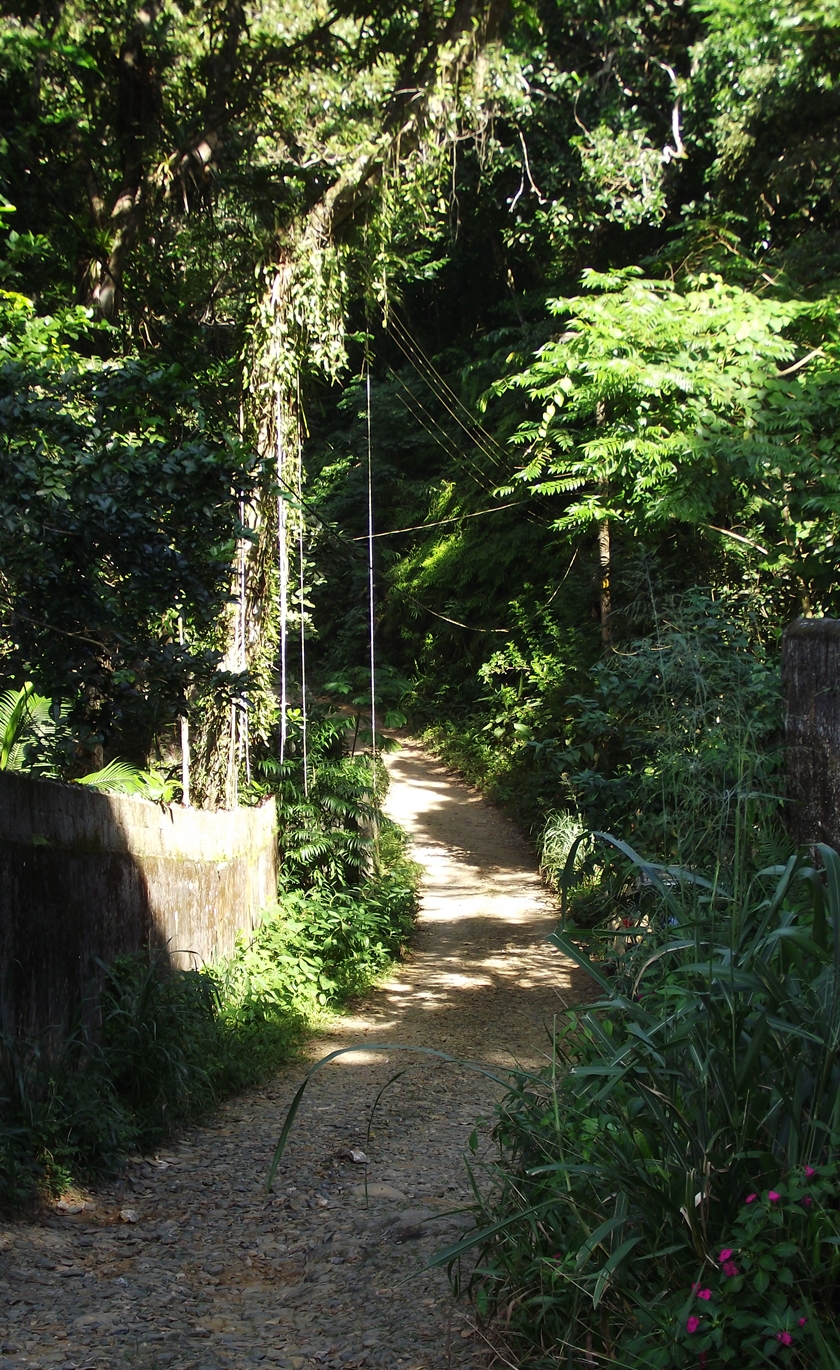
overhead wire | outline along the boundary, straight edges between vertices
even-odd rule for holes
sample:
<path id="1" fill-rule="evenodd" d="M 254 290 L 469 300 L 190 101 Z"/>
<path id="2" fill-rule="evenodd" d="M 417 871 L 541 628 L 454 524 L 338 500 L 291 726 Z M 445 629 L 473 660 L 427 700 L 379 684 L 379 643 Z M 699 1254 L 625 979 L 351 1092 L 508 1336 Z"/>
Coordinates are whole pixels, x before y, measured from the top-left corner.
<path id="1" fill-rule="evenodd" d="M 352 539 L 343 534 L 321 516 L 312 502 L 304 499 L 301 493 L 299 497 L 300 508 L 307 510 L 312 514 L 316 522 L 332 539 L 355 555 L 356 550 Z M 400 593 L 418 608 L 441 620 L 469 631 L 481 633 L 506 633 L 508 629 L 476 627 L 443 615 L 432 609 L 406 590 L 401 589 Z M 281 723 L 280 760 L 284 759 L 285 745 L 287 738 L 287 726 L 285 721 L 287 713 L 285 649 L 281 647 L 281 708 L 284 716 Z M 120 282 L 120 292 L 122 300 L 132 311 L 138 319 L 143 319 L 148 328 L 149 322 L 142 304 L 126 286 L 124 282 Z M 436 386 L 430 381 L 405 345 L 395 335 L 394 339 L 409 362 L 433 392 L 437 394 Z M 83 232 L 80 235 L 92 258 L 107 267 L 107 260 L 100 247 Z M 181 359 L 163 335 L 155 328 L 157 346 L 175 362 L 180 364 Z M 281 471 L 281 454 L 278 443 L 277 483 L 279 487 L 294 498 L 299 494 L 284 478 Z M 217 398 L 215 388 L 209 386 L 205 387 L 199 379 L 197 387 L 200 393 L 204 394 L 214 408 L 223 409 Z M 480 449 L 485 450 L 481 444 L 477 442 L 466 423 L 453 412 L 450 405 L 441 400 L 443 406 Z M 278 494 L 278 543 L 280 539 L 279 525 L 286 522 L 285 508 L 287 501 Z M 79 225 L 71 215 L 59 207 L 59 212 L 73 228 L 79 234 Z M 413 344 L 424 359 L 425 355 L 402 324 L 400 324 L 408 340 L 409 347 Z M 478 424 L 455 396 L 456 401 L 463 408 L 473 428 L 478 427 L 479 431 L 485 432 L 482 426 Z M 439 376 L 439 384 L 446 385 L 427 358 L 426 363 L 432 376 Z M 54 629 L 63 635 L 83 637 L 79 634 L 70 634 L 61 629 Z M 495 464 L 500 464 L 498 458 L 486 453 Z M 460 459 L 464 460 L 464 455 L 454 448 L 454 442 L 452 446 Z M 287 623 L 282 630 L 284 638 L 287 633 Z M 19 617 L 28 617 L 15 609 Z M 394 317 L 393 311 L 389 311 L 389 320 Z M 446 432 L 434 421 L 442 433 Z M 426 430 L 430 431 L 425 424 L 421 424 Z M 94 643 L 94 639 L 83 639 Z M 482 481 L 483 488 L 489 489 Z M 38 181 L 43 179 L 38 175 Z"/>
<path id="2" fill-rule="evenodd" d="M 429 379 L 417 365 L 414 359 L 398 337 L 394 334 L 394 339 L 409 362 L 428 386 L 440 404 L 482 454 L 496 466 L 500 466 L 498 459 L 493 453 L 488 451 L 471 430 L 470 425 L 461 418 L 444 396 L 439 392 L 433 379 Z"/>
<path id="3" fill-rule="evenodd" d="M 441 519 L 395 529 L 374 533 L 374 538 L 383 538 L 405 533 L 424 530 L 428 528 L 438 527 L 463 521 L 463 519 L 472 518 L 493 514 L 503 510 L 521 506 L 525 501 L 514 501 L 499 505 L 494 508 L 475 511 L 451 516 Z M 368 535 L 352 537 L 351 542 L 365 541 Z"/>
<path id="4" fill-rule="evenodd" d="M 507 471 L 507 455 L 500 445 L 467 408 L 455 393 L 395 312 L 391 311 L 389 315 L 388 330 L 399 348 L 437 396 L 442 405 L 488 459 L 501 470 Z M 465 417 L 460 416 L 459 409 Z"/>
<path id="5" fill-rule="evenodd" d="M 285 760 L 288 724 L 287 665 L 288 609 L 288 566 L 287 501 L 278 489 L 277 502 L 278 524 L 278 578 L 280 629 L 280 710 L 279 759 L 282 764 Z M 289 488 L 283 474 L 284 455 L 282 425 L 283 421 L 283 411 L 280 391 L 278 386 L 275 412 L 276 470 L 278 486 Z"/>
<path id="6" fill-rule="evenodd" d="M 305 523 L 301 506 L 298 521 L 300 644 L 301 672 L 301 738 L 304 797 L 309 798 L 308 748 L 308 718 L 306 692 L 305 599 L 305 556 L 304 535 Z M 300 439 L 298 439 L 297 482 L 297 489 L 299 504 L 302 498 L 302 461 L 300 449 Z"/>
<path id="7" fill-rule="evenodd" d="M 507 463 L 478 440 L 473 430 L 477 428 L 504 458 L 504 450 L 471 415 L 430 361 L 426 358 L 427 373 L 420 367 L 408 348 L 396 334 L 392 333 L 394 340 L 420 378 L 481 453 L 508 476 Z M 390 373 L 439 431 L 444 434 L 454 450 L 450 451 L 443 443 L 438 443 L 449 455 L 464 463 L 478 483 L 487 493 L 494 494 L 494 487 L 487 484 L 485 475 L 481 468 L 455 447 L 453 440 L 443 427 L 399 376 L 390 368 Z M 434 440 L 439 441 L 428 427 L 402 398 L 398 396 L 402 403 Z M 454 403 L 458 404 L 470 421 L 469 425 L 455 412 L 444 396 L 450 394 Z M 525 514 L 529 521 L 548 528 L 546 521 L 537 517 L 532 511 Z M 401 324 L 410 346 L 415 347 L 424 359 L 426 355 Z"/>
<path id="8" fill-rule="evenodd" d="M 414 411 L 409 403 L 401 396 L 397 397 L 412 416 L 452 460 L 457 461 L 467 468 L 469 473 L 486 494 L 493 495 L 494 488 L 486 479 L 479 465 L 465 453 L 459 450 L 445 430 L 407 385 L 400 378 L 395 376 L 397 381 L 411 398 L 421 413 L 426 415 L 430 423 L 442 433 L 451 445 L 451 451 L 441 440 L 429 425 Z"/>

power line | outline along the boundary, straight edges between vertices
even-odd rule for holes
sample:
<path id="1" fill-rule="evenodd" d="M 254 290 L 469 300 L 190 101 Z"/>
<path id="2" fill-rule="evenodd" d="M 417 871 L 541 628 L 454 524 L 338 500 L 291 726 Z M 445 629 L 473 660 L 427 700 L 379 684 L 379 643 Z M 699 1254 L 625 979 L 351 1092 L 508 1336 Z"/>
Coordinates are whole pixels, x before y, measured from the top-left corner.
<path id="1" fill-rule="evenodd" d="M 427 424 L 414 412 L 410 404 L 401 396 L 397 397 L 413 417 L 452 460 L 459 462 L 466 467 L 472 477 L 485 493 L 492 496 L 494 488 L 486 479 L 480 467 L 465 453 L 459 450 L 445 430 L 430 413 L 415 394 L 400 378 L 395 376 L 396 379 L 417 406 L 421 413 L 426 415 L 431 423 L 435 425 L 452 445 L 451 452 Z"/>
<path id="2" fill-rule="evenodd" d="M 453 516 L 442 519 L 372 534 L 376 538 L 382 538 L 410 532 L 423 530 L 459 522 L 467 518 L 474 518 L 495 513 L 507 509 L 519 507 L 525 502 L 522 501 L 513 501 L 491 508 Z M 351 538 L 352 542 L 367 541 L 368 534 Z"/>
<path id="3" fill-rule="evenodd" d="M 431 380 L 418 364 L 410 349 L 396 333 L 392 331 L 392 337 L 406 358 L 420 377 L 424 381 L 443 407 L 473 443 L 491 463 L 503 469 L 496 455 L 482 444 L 476 436 L 475 431 L 475 424 L 462 419 L 446 396 L 438 387 L 433 372 Z"/>
<path id="4" fill-rule="evenodd" d="M 391 310 L 388 327 L 394 340 L 443 405 L 476 445 L 491 462 L 502 470 L 507 471 L 507 454 L 497 441 L 470 412 L 450 386 L 396 313 Z M 419 356 L 423 367 L 428 374 L 424 375 L 412 352 Z M 461 410 L 466 417 L 466 421 L 460 417 L 452 405 Z M 484 441 L 480 442 L 476 436 L 477 431 Z"/>

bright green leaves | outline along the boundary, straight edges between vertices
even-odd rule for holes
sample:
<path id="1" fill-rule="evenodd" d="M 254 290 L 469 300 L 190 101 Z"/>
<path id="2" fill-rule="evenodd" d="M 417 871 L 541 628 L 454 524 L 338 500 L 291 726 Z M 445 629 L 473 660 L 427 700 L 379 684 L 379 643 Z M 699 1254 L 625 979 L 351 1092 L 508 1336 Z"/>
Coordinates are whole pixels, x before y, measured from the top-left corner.
<path id="1" fill-rule="evenodd" d="M 774 574 L 796 579 L 821 603 L 831 602 L 840 556 L 840 457 L 833 438 L 840 416 L 840 386 L 832 362 L 837 311 L 832 299 L 809 304 L 756 294 L 703 274 L 679 286 L 643 278 L 636 269 L 604 276 L 586 274 L 587 295 L 555 300 L 549 308 L 562 319 L 563 334 L 543 347 L 527 370 L 497 384 L 497 391 L 522 388 L 535 403 L 537 416 L 521 425 L 514 440 L 525 450 L 518 477 L 535 492 L 566 497 L 556 525 L 562 529 L 584 528 L 604 518 L 614 519 L 641 538 L 677 522 L 741 538 Z M 790 335 L 805 330 L 829 341 L 808 351 Z"/>

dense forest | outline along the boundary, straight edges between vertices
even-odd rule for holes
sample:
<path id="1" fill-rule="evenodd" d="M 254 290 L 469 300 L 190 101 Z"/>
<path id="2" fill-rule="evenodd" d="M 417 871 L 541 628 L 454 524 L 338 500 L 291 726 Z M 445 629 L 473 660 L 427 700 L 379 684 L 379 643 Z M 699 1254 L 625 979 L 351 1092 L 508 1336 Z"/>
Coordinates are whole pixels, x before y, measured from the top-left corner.
<path id="1" fill-rule="evenodd" d="M 779 670 L 781 632 L 796 617 L 840 614 L 840 380 L 840 7 L 835 0 L 266 0 L 149 0 L 135 7 L 27 0 L 4 6 L 0 34 L 0 669 L 8 690 L 1 764 L 13 753 L 14 691 L 37 691 L 42 721 L 27 743 L 30 768 L 74 778 L 120 760 L 180 792 L 179 742 L 190 738 L 192 802 L 228 806 L 279 789 L 286 869 L 295 890 L 350 888 L 365 869 L 377 773 L 352 756 L 402 723 L 509 810 L 533 839 L 565 907 L 559 944 L 593 971 L 608 1008 L 573 1021 L 554 1056 L 590 1073 L 519 1082 L 499 1117 L 500 1168 L 472 1293 L 484 1318 L 502 1311 L 535 1365 L 736 1363 L 837 1367 L 838 900 L 834 854 L 822 852 L 829 885 L 785 835 Z"/>
<path id="2" fill-rule="evenodd" d="M 698 726 L 717 753 L 775 735 L 774 658 L 781 628 L 797 613 L 831 613 L 836 597 L 834 422 L 837 246 L 836 17 L 832 6 L 740 4 L 475 4 L 143 7 L 126 13 L 95 6 L 9 9 L 2 28 L 3 540 L 4 673 L 70 708 L 80 769 L 102 754 L 147 763 L 183 715 L 193 724 L 196 793 L 213 803 L 235 792 L 248 758 L 274 751 L 282 633 L 287 640 L 289 725 L 301 701 L 297 640 L 302 603 L 312 698 L 363 693 L 368 661 L 367 458 L 372 453 L 376 640 L 381 703 L 429 726 L 468 772 L 515 803 L 535 832 L 551 808 L 573 808 L 597 822 L 662 804 L 644 788 L 650 771 L 676 767 Z M 706 678 L 700 700 L 692 644 L 702 644 Z M 664 638 L 674 679 L 659 688 Z M 676 833 L 644 834 L 673 849 Z"/>

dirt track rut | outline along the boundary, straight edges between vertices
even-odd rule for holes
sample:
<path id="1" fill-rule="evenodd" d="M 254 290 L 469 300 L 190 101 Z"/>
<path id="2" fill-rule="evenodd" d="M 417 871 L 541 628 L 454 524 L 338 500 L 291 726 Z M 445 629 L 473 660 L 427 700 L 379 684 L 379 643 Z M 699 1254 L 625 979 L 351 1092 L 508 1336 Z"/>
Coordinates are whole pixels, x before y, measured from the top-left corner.
<path id="1" fill-rule="evenodd" d="M 378 1091 L 411 1058 L 370 1046 L 397 1043 L 441 1048 L 455 1056 L 505 1066 L 538 1062 L 547 1043 L 545 1027 L 573 994 L 571 968 L 544 940 L 556 916 L 525 843 L 492 807 L 411 743 L 388 760 L 393 782 L 388 809 L 412 834 L 415 858 L 425 867 L 422 910 L 410 954 L 381 988 L 310 1048 L 313 1060 L 338 1046 L 359 1046 L 313 1079 L 271 1195 L 265 1198 L 265 1178 L 279 1127 L 302 1072 L 292 1070 L 223 1106 L 214 1121 L 155 1158 L 135 1159 L 121 1182 L 90 1194 L 83 1210 L 0 1227 L 0 1369 L 84 1370 L 240 1370 L 261 1364 L 287 1370 L 368 1367 L 372 1370 L 444 1370 L 483 1363 L 486 1348 L 470 1328 L 468 1311 L 453 1304 L 442 1272 L 418 1273 L 431 1253 L 457 1238 L 468 1220 L 452 1212 L 468 1200 L 464 1155 L 475 1121 L 492 1113 L 494 1085 L 460 1068 L 436 1064 L 413 1067 L 387 1090 L 366 1143 L 369 1109 Z M 367 1167 L 345 1154 L 361 1148 L 367 1153 Z M 125 1208 L 136 1214 L 136 1223 L 119 1220 Z"/>

